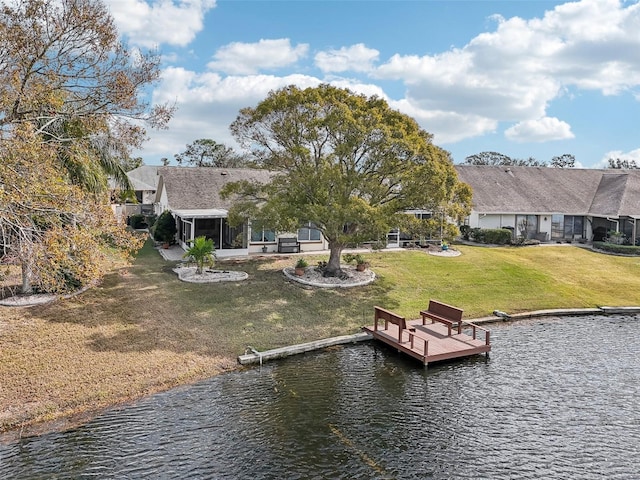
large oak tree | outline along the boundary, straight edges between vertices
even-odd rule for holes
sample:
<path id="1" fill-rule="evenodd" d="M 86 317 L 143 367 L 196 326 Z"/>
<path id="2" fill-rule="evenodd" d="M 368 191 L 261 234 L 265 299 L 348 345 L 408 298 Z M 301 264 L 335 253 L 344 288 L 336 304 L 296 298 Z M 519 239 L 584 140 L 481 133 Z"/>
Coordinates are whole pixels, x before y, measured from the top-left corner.
<path id="1" fill-rule="evenodd" d="M 0 238 L 4 253 L 23 264 L 23 290 L 29 291 L 33 279 L 41 290 L 61 290 L 60 286 L 47 280 L 56 276 L 62 267 L 53 258 L 67 258 L 66 264 L 75 266 L 68 275 L 84 284 L 90 276 L 88 266 L 100 260 L 105 242 L 124 250 L 136 244 L 122 229 L 116 234 L 115 218 L 110 219 L 101 213 L 108 202 L 107 175 L 113 176 L 126 186 L 127 182 L 122 166 L 133 148 L 140 147 L 146 136 L 145 126 L 164 127 L 171 116 L 172 108 L 168 106 L 151 106 L 143 100 L 144 89 L 159 78 L 159 56 L 153 52 L 130 51 L 119 42 L 114 22 L 104 4 L 98 0 L 29 0 L 20 2 L 1 2 L 0 10 L 0 171 L 4 184 L 3 207 L 0 211 Z M 81 237 L 83 241 L 71 242 L 63 240 Z M 46 254 L 38 255 L 44 245 Z M 33 177 L 34 169 L 41 174 Z"/>
<path id="2" fill-rule="evenodd" d="M 247 218 L 255 219 L 258 223 L 282 231 L 292 231 L 310 223 L 322 233 L 330 248 L 330 256 L 325 274 L 339 275 L 341 251 L 350 244 L 382 237 L 393 227 L 403 224 L 406 209 L 442 210 L 454 217 L 466 214 L 472 193 L 468 186 L 459 182 L 449 154 L 432 143 L 432 136 L 421 128 L 412 118 L 390 108 L 385 100 L 376 96 L 368 97 L 328 85 L 322 85 L 316 88 L 301 89 L 291 86 L 272 92 L 254 108 L 244 108 L 230 127 L 240 145 L 252 152 L 258 165 L 275 173 L 272 182 L 262 185 L 243 182 L 228 186 L 225 194 L 239 194 L 244 201 L 238 201 L 231 212 L 232 219 Z"/>

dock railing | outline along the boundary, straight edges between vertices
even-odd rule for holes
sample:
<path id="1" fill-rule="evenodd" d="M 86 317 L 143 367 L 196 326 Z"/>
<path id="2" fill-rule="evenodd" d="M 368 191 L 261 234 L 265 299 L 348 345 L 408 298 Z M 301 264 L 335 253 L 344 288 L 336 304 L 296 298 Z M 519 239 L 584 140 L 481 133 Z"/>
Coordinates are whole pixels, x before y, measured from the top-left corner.
<path id="1" fill-rule="evenodd" d="M 406 330 L 406 331 L 409 335 L 409 339 L 411 348 L 413 351 L 414 347 L 414 343 L 415 338 L 419 338 L 418 339 L 423 341 L 424 343 L 424 363 L 427 363 L 428 350 L 428 346 L 429 342 L 428 340 L 416 334 L 410 330 Z"/>
<path id="2" fill-rule="evenodd" d="M 485 344 L 490 346 L 490 331 L 472 323 L 463 321 L 461 325 L 462 329 L 467 328 L 472 328 L 472 337 L 475 341 L 477 338 L 478 331 L 484 332 Z"/>

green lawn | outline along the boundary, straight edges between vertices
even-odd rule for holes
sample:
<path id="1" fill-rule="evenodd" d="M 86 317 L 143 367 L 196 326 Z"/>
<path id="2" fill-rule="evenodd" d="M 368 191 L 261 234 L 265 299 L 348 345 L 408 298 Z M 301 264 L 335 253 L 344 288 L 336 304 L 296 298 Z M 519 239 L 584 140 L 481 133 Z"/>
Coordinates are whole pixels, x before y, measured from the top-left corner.
<path id="1" fill-rule="evenodd" d="M 112 272 L 100 286 L 71 299 L 44 306 L 0 309 L 0 430 L 81 413 L 237 368 L 236 359 L 250 345 L 261 350 L 360 331 L 362 325 L 372 324 L 373 305 L 379 305 L 412 319 L 433 298 L 465 309 L 465 319 L 489 315 L 495 308 L 509 313 L 552 308 L 640 305 L 640 258 L 611 256 L 572 246 L 555 246 L 512 248 L 457 247 L 463 254 L 457 257 L 431 256 L 422 251 L 378 252 L 365 255 L 379 278 L 369 286 L 350 289 L 312 289 L 287 281 L 281 269 L 294 264 L 295 256 L 220 262 L 218 267 L 247 271 L 250 279 L 236 283 L 196 284 L 180 282 L 171 270 L 172 263 L 164 261 L 148 241 L 131 267 Z M 309 257 L 311 265 L 327 256 Z"/>

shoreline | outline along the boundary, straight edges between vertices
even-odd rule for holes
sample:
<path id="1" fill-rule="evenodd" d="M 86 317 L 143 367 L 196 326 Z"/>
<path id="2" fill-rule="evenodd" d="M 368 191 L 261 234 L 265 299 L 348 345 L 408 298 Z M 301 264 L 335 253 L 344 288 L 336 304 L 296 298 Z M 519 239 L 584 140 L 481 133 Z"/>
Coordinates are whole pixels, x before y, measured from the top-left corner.
<path id="1" fill-rule="evenodd" d="M 158 386 L 138 395 L 118 401 L 105 404 L 101 406 L 92 406 L 65 414 L 53 420 L 28 422 L 18 427 L 0 431 L 0 444 L 14 443 L 26 438 L 41 436 L 52 433 L 67 431 L 82 426 L 109 410 L 127 406 L 141 399 L 176 388 L 185 387 L 223 374 L 242 371 L 251 368 L 255 368 L 255 364 L 271 358 L 280 359 L 303 353 L 322 350 L 335 345 L 344 345 L 373 340 L 374 337 L 364 338 L 362 333 L 322 339 L 304 344 L 291 345 L 267 351 L 250 353 L 238 356 L 236 367 L 223 370 L 216 374 L 199 378 L 195 378 L 166 387 Z M 617 307 L 603 306 L 594 308 L 574 308 L 538 310 L 510 315 L 499 312 L 495 315 L 466 320 L 471 323 L 482 324 L 503 323 L 542 317 L 603 315 L 640 315 L 640 306 L 621 306 Z"/>

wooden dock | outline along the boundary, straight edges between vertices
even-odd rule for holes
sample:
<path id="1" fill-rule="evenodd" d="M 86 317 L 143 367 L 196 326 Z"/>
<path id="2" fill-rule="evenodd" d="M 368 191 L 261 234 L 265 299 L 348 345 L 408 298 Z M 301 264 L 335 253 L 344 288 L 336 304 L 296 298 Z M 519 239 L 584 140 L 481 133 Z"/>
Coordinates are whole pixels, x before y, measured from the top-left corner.
<path id="1" fill-rule="evenodd" d="M 424 319 L 407 320 L 381 308 L 376 307 L 375 322 L 373 326 L 363 327 L 363 329 L 375 338 L 420 361 L 426 366 L 430 363 L 485 353 L 486 355 L 491 350 L 489 330 L 480 327 L 472 323 L 463 321 L 458 322 L 457 328 L 452 331 L 451 326 L 440 322 L 426 323 Z"/>

